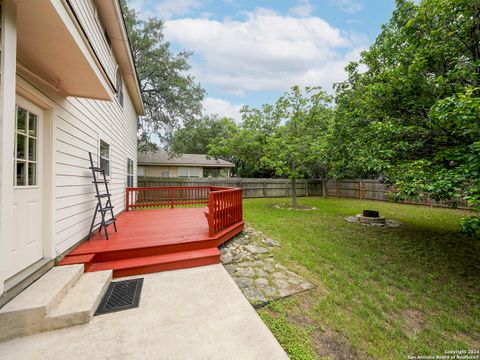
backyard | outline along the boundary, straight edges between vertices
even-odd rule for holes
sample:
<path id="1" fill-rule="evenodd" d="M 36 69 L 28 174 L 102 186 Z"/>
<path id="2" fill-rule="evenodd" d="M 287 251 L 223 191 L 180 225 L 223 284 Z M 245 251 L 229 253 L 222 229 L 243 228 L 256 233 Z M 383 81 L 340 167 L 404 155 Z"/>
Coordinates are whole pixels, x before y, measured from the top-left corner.
<path id="1" fill-rule="evenodd" d="M 318 209 L 308 211 L 280 209 L 272 205 L 288 202 L 288 199 L 248 199 L 243 202 L 246 221 L 254 228 L 279 241 L 281 246 L 274 250 L 275 258 L 291 269 L 316 284 L 317 288 L 296 296 L 273 302 L 258 311 L 260 315 L 292 359 L 306 359 L 329 358 L 335 359 L 362 358 L 388 359 L 405 358 L 409 355 L 440 355 L 449 350 L 480 349 L 480 244 L 477 239 L 460 234 L 458 230 L 459 219 L 466 214 L 462 211 L 369 201 L 329 198 L 300 198 L 300 204 L 313 206 Z M 344 218 L 370 208 L 379 210 L 381 215 L 401 223 L 398 228 L 384 228 L 348 223 Z"/>

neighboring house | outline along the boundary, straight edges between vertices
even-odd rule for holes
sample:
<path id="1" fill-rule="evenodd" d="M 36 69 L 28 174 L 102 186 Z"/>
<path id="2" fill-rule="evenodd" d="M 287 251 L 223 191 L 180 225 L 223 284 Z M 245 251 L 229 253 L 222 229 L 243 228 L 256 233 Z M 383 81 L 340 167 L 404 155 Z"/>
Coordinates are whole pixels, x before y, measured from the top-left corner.
<path id="1" fill-rule="evenodd" d="M 173 157 L 164 151 L 154 151 L 156 152 L 138 153 L 138 166 L 137 170 L 138 176 L 163 177 L 230 177 L 231 169 L 235 166 L 233 163 L 220 159 L 208 158 L 207 155 L 195 154 L 184 154 Z"/>
<path id="2" fill-rule="evenodd" d="M 94 188 L 89 167 L 88 152 L 94 153 L 98 164 L 108 170 L 115 214 L 123 211 L 125 204 L 125 186 L 135 186 L 137 153 L 136 138 L 138 116 L 144 113 L 139 85 L 118 0 L 2 0 L 1 4 L 0 161 L 0 296 L 0 305 L 13 289 L 41 267 L 51 266 L 51 260 L 71 248 L 87 235 L 95 207 Z"/>

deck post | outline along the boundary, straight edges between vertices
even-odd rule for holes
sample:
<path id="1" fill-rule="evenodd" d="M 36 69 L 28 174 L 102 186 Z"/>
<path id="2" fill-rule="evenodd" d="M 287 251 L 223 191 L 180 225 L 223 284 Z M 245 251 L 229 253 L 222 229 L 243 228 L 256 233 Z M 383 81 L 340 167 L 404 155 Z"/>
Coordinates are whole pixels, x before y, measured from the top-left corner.
<path id="1" fill-rule="evenodd" d="M 214 220 L 214 194 L 213 192 L 209 192 L 209 207 L 208 216 L 209 232 L 209 236 L 212 237 L 215 235 Z"/>
<path id="2" fill-rule="evenodd" d="M 126 189 L 126 206 L 125 211 L 129 211 L 130 204 L 129 203 L 129 191 L 130 191 L 128 187 Z"/>
<path id="3" fill-rule="evenodd" d="M 170 193 L 171 205 L 172 210 L 174 207 L 174 189 L 170 189 Z"/>

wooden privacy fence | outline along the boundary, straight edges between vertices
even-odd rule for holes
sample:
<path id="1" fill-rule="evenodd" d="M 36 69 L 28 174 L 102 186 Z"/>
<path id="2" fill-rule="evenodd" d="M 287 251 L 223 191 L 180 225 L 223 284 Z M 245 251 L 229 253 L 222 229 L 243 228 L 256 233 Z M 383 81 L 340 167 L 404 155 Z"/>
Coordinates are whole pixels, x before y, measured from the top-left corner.
<path id="1" fill-rule="evenodd" d="M 180 187 L 203 186 L 218 186 L 239 188 L 243 189 L 243 198 L 291 197 L 291 183 L 288 179 L 236 178 L 172 178 L 138 177 L 138 187 L 145 187 L 172 186 Z M 327 180 L 325 186 L 325 195 L 327 196 L 385 201 L 389 202 L 392 201 L 391 195 L 396 192 L 395 188 L 387 186 L 374 179 L 353 179 L 351 180 Z M 301 197 L 310 196 L 323 196 L 323 188 L 321 179 L 310 179 L 306 180 L 297 180 L 297 196 Z M 448 207 L 447 204 L 433 200 L 425 195 L 421 201 L 406 200 L 399 203 L 423 205 L 434 207 Z M 458 204 L 458 208 L 463 209 L 468 209 L 465 200 L 459 199 Z"/>
<path id="2" fill-rule="evenodd" d="M 189 186 L 216 186 L 243 189 L 243 198 L 280 197 L 287 197 L 291 196 L 291 182 L 286 179 L 254 178 L 172 178 L 150 177 L 138 177 L 138 187 L 157 187 L 172 186 L 176 187 Z M 322 180 L 297 180 L 297 196 L 322 196 Z"/>
<path id="3" fill-rule="evenodd" d="M 242 189 L 213 186 L 184 186 L 182 187 L 168 186 L 162 187 L 126 187 L 126 211 L 138 209 L 189 207 L 208 206 L 208 211 L 205 212 L 209 228 L 209 236 L 213 236 L 236 223 L 243 221 Z"/>
<path id="4" fill-rule="evenodd" d="M 325 186 L 326 192 L 326 196 L 330 196 L 374 200 L 390 202 L 392 201 L 392 197 L 396 192 L 395 187 L 388 186 L 374 179 L 355 179 L 353 180 L 349 180 L 327 181 Z M 426 194 L 424 194 L 423 198 L 417 201 L 409 199 L 409 200 L 398 201 L 399 203 L 421 205 L 433 207 L 450 207 L 447 203 L 437 201 L 432 199 Z M 470 209 L 464 199 L 458 199 L 457 204 L 457 208 L 462 209 Z"/>

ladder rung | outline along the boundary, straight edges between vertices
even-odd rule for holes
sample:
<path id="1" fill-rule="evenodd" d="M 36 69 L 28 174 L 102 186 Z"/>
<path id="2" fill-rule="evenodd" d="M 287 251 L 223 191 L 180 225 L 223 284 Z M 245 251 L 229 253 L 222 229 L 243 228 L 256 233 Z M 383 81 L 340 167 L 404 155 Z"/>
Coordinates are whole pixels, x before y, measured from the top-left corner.
<path id="1" fill-rule="evenodd" d="M 104 169 L 97 167 L 90 167 L 88 168 L 94 171 L 100 172 L 104 172 Z"/>
<path id="2" fill-rule="evenodd" d="M 101 211 L 106 212 L 110 210 L 113 210 L 114 207 L 113 206 L 109 206 L 107 207 L 102 208 L 104 209 L 99 209 L 98 212 L 103 212 Z"/>
<path id="3" fill-rule="evenodd" d="M 92 183 L 103 184 L 101 183 L 106 184 L 104 183 L 108 184 L 108 181 L 100 180 L 96 181 L 92 181 Z"/>
<path id="4" fill-rule="evenodd" d="M 111 219 L 110 219 L 104 222 L 106 223 L 103 225 L 102 222 L 100 222 L 94 225 L 93 228 L 96 228 L 97 226 L 108 226 L 115 222 L 117 220 L 115 218 Z"/>
<path id="5" fill-rule="evenodd" d="M 105 194 L 95 195 L 95 197 L 99 198 L 103 198 L 111 196 L 109 193 L 107 193 Z"/>

